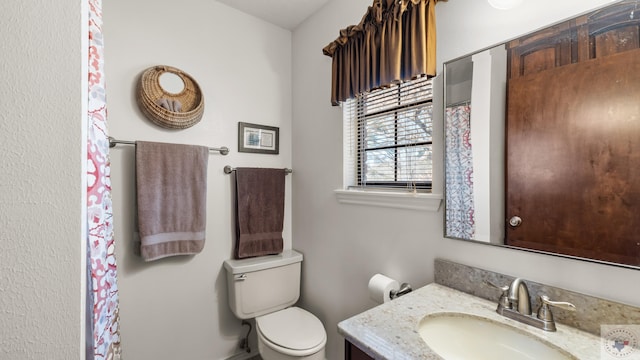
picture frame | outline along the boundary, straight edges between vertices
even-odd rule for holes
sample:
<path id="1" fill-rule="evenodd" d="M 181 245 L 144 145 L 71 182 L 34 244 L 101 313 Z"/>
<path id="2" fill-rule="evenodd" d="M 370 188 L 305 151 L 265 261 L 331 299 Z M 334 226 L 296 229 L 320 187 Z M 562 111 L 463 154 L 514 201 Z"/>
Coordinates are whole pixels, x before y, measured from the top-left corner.
<path id="1" fill-rule="evenodd" d="M 279 154 L 279 128 L 277 127 L 242 122 L 238 122 L 238 152 L 274 154 Z"/>

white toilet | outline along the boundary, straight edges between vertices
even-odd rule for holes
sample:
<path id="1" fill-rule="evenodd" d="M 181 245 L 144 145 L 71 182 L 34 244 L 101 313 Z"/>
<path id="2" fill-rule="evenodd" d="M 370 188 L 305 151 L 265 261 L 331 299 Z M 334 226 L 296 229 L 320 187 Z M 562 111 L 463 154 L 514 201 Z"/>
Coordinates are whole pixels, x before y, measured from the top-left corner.
<path id="1" fill-rule="evenodd" d="M 326 332 L 321 321 L 312 314 L 300 308 L 290 306 L 297 302 L 300 294 L 300 281 L 302 254 L 292 250 L 285 250 L 282 254 L 237 260 L 225 260 L 224 265 L 227 272 L 227 279 L 230 309 L 240 319 L 255 318 L 259 353 L 264 360 L 325 360 Z"/>

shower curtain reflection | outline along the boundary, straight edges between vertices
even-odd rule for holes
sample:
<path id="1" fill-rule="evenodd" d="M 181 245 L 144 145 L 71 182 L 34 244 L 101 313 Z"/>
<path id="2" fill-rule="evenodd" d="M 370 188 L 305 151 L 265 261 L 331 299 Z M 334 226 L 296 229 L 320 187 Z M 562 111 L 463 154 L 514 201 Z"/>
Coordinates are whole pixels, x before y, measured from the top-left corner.
<path id="1" fill-rule="evenodd" d="M 473 239 L 475 232 L 475 223 L 473 187 L 473 165 L 470 118 L 471 108 L 469 104 L 446 107 L 445 122 L 445 145 L 446 149 L 445 168 L 445 181 L 447 185 L 446 208 L 446 236 L 465 239 Z"/>

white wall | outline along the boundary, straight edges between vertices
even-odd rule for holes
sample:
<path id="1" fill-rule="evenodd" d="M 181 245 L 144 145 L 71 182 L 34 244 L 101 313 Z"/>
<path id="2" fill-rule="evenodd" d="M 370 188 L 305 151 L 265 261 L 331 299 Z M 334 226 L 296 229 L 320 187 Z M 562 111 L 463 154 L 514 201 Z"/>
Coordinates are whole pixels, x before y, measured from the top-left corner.
<path id="1" fill-rule="evenodd" d="M 85 182 L 84 176 L 86 105 L 86 21 L 88 12 L 83 1 L 64 0 L 55 2 L 4 2 L 0 14 L 2 29 L 0 36 L 0 70 L 2 79 L 0 86 L 0 260 L 0 359 L 83 359 L 84 244 L 85 238 L 83 215 Z"/>
<path id="2" fill-rule="evenodd" d="M 371 0 L 334 1 L 328 4 L 294 31 L 293 40 L 293 163 L 296 171 L 293 178 L 293 229 L 294 247 L 304 253 L 303 274 L 303 306 L 315 313 L 323 322 L 329 335 L 327 358 L 334 360 L 343 358 L 343 339 L 337 335 L 336 323 L 375 305 L 368 297 L 367 284 L 370 277 L 378 272 L 418 286 L 425 285 L 432 280 L 433 250 L 442 237 L 442 213 L 428 215 L 424 212 L 352 205 L 339 205 L 332 190 L 342 188 L 342 108 L 330 106 L 331 58 L 322 55 L 322 48 L 337 37 L 339 29 L 359 22 Z"/>
<path id="3" fill-rule="evenodd" d="M 322 319 L 329 334 L 328 359 L 342 359 L 342 340 L 336 328 L 338 322 L 375 305 L 367 296 L 367 280 L 377 271 L 418 287 L 433 281 L 433 259 L 439 257 L 630 304 L 640 306 L 640 290 L 636 285 L 640 279 L 640 271 L 477 244 L 443 238 L 443 209 L 436 213 L 429 213 L 338 204 L 332 191 L 342 186 L 341 108 L 329 106 L 331 60 L 321 54 L 321 48 L 337 37 L 339 29 L 359 22 L 371 0 L 333 0 L 293 32 L 293 162 L 296 172 L 293 181 L 293 246 L 304 253 L 303 276 L 303 304 Z M 437 13 L 439 70 L 443 62 L 486 47 L 606 3 L 605 0 L 527 1 L 519 8 L 507 11 L 494 10 L 483 0 L 457 0 L 437 3 Z M 441 125 L 434 128 L 434 144 L 441 139 Z M 437 182 L 435 192 L 441 192 L 441 182 Z M 435 121 L 442 122 L 441 111 Z"/>
<path id="4" fill-rule="evenodd" d="M 123 357 L 130 360 L 141 359 L 173 360 L 178 359 L 201 360 L 223 359 L 241 351 L 237 347 L 240 338 L 247 331 L 229 310 L 223 261 L 231 257 L 234 237 L 231 185 L 232 177 L 223 173 L 223 166 L 291 167 L 291 33 L 230 8 L 215 1 L 187 0 L 178 2 L 143 0 L 105 0 L 104 10 L 107 89 L 110 135 L 123 140 L 141 140 L 229 147 L 232 151 L 227 157 L 211 152 L 208 169 L 207 232 L 205 249 L 194 257 L 177 257 L 146 263 L 134 253 L 135 209 L 134 146 L 120 145 L 111 150 L 115 239 L 117 256 Z M 145 119 L 138 109 L 134 97 L 134 89 L 138 75 L 148 67 L 160 64 L 175 66 L 192 75 L 201 86 L 205 99 L 205 111 L 201 122 L 186 130 L 164 130 Z M 237 125 L 240 121 L 280 127 L 280 155 L 237 153 Z M 291 248 L 291 175 L 286 184 L 285 247 Z M 251 347 L 257 351 L 255 341 Z"/>
<path id="5" fill-rule="evenodd" d="M 504 147 L 506 97 L 507 55 L 505 46 L 498 46 L 473 55 L 473 72 L 471 104 L 471 138 L 473 155 L 473 173 L 475 229 L 474 239 L 495 244 L 502 244 L 504 237 Z"/>

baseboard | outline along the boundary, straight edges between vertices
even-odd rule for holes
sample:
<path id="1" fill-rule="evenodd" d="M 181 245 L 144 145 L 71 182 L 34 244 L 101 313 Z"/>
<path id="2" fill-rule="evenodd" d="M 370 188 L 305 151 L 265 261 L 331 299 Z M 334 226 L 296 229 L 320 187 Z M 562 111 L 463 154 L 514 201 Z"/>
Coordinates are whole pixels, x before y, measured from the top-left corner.
<path id="1" fill-rule="evenodd" d="M 251 359 L 255 357 L 258 359 L 261 359 L 257 356 L 259 356 L 259 353 L 255 352 L 248 353 L 246 352 L 240 352 L 242 353 L 238 353 L 230 357 L 225 359 L 226 360 L 246 360 Z"/>

